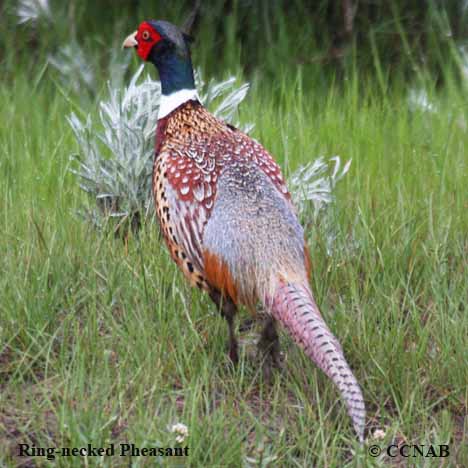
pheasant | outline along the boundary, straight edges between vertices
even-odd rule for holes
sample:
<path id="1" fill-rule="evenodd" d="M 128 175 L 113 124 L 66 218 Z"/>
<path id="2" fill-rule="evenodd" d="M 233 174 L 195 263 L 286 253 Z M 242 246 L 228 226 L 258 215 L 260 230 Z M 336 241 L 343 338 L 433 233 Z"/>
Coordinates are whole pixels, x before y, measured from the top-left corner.
<path id="1" fill-rule="evenodd" d="M 190 38 L 177 27 L 166 21 L 149 20 L 141 23 L 138 29 L 124 40 L 123 47 L 135 48 L 141 58 L 154 64 L 159 72 L 162 90 L 156 133 L 156 144 L 153 174 L 153 189 L 157 215 L 170 255 L 191 285 L 206 291 L 227 321 L 229 329 L 229 357 L 236 363 L 238 359 L 238 348 L 234 326 L 234 318 L 239 306 L 243 305 L 253 312 L 259 302 L 265 309 L 268 317 L 259 342 L 260 349 L 271 362 L 277 363 L 278 339 L 275 322 L 279 321 L 311 360 L 335 383 L 345 403 L 360 442 L 364 437 L 365 407 L 361 390 L 344 356 L 341 346 L 324 321 L 313 297 L 309 284 L 310 271 L 309 254 L 298 218 L 279 166 L 260 144 L 235 128 L 211 115 L 201 103 L 196 91 L 189 47 Z"/>

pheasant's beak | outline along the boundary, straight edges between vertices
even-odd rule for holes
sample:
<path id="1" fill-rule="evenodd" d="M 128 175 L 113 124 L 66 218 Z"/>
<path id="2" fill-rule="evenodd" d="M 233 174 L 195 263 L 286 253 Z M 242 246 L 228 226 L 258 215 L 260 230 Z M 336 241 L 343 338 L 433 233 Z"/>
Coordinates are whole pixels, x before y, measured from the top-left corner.
<path id="1" fill-rule="evenodd" d="M 122 45 L 122 48 L 126 48 L 135 47 L 139 44 L 138 43 L 136 39 L 137 31 L 135 31 L 127 37 L 124 41 Z"/>

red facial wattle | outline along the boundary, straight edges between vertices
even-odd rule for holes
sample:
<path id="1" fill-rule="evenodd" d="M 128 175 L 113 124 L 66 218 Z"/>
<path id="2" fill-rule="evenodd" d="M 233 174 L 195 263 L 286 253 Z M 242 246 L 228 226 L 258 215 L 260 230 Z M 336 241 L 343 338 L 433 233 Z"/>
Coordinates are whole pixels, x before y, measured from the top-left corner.
<path id="1" fill-rule="evenodd" d="M 142 59 L 146 61 L 154 45 L 162 39 L 160 34 L 147 22 L 143 22 L 139 27 L 135 38 L 138 43 L 137 48 L 137 53 Z"/>

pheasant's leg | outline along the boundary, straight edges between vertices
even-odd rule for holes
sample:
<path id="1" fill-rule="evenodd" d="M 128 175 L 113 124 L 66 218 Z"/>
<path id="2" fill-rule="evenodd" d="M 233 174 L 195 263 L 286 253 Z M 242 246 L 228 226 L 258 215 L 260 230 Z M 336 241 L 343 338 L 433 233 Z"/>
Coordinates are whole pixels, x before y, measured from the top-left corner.
<path id="1" fill-rule="evenodd" d="M 266 317 L 265 325 L 258 343 L 258 349 L 261 360 L 262 358 L 263 371 L 264 377 L 267 382 L 271 381 L 273 367 L 279 368 L 282 364 L 281 362 L 279 340 L 275 325 L 275 320 L 271 317 Z"/>
<path id="2" fill-rule="evenodd" d="M 228 324 L 229 332 L 229 356 L 231 360 L 234 364 L 238 364 L 238 345 L 235 333 L 234 318 L 237 311 L 236 305 L 228 298 L 222 297 L 220 293 L 214 290 L 210 295 L 211 298 L 216 305 L 221 314 L 226 320 Z"/>
<path id="3" fill-rule="evenodd" d="M 239 359 L 238 356 L 238 345 L 237 340 L 235 334 L 234 317 L 237 310 L 235 305 L 230 300 L 223 305 L 222 311 L 222 315 L 226 318 L 228 324 L 229 330 L 229 356 L 231 360 L 234 364 L 237 364 Z"/>
<path id="4" fill-rule="evenodd" d="M 256 318 L 250 317 L 242 321 L 239 326 L 239 332 L 243 333 L 244 332 L 249 332 L 255 325 L 258 321 L 258 317 L 262 317 L 266 316 L 266 312 L 263 306 L 259 305 L 258 304 L 257 309 L 255 315 Z"/>

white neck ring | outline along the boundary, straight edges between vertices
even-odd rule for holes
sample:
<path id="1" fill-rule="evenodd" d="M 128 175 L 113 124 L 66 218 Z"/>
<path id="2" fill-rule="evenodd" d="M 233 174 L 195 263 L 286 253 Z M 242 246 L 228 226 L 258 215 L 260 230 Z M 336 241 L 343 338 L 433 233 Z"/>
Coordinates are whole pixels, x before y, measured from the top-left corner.
<path id="1" fill-rule="evenodd" d="M 184 89 L 174 92 L 169 95 L 162 94 L 160 100 L 160 104 L 159 108 L 158 119 L 164 118 L 166 116 L 177 108 L 184 103 L 190 100 L 196 100 L 200 102 L 200 99 L 196 90 L 194 89 Z"/>

